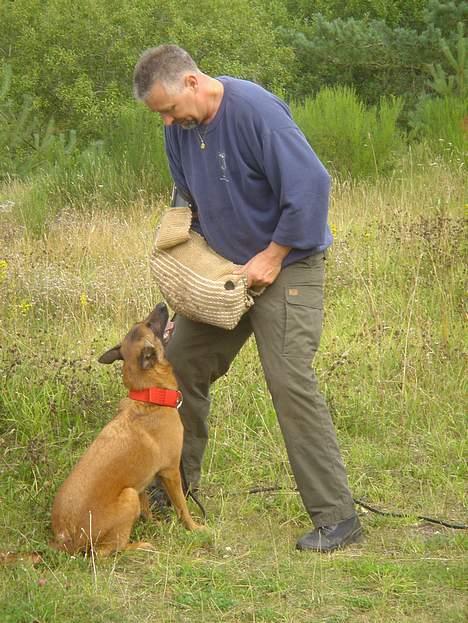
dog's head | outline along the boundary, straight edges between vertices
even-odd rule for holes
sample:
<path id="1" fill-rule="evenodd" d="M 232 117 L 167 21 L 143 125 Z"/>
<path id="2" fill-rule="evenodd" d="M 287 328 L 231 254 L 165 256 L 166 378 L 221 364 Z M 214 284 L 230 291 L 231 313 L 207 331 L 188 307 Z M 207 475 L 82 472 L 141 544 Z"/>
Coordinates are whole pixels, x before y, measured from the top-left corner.
<path id="1" fill-rule="evenodd" d="M 159 363 L 166 363 L 164 354 L 165 332 L 168 321 L 168 309 L 164 303 L 159 303 L 144 320 L 134 325 L 122 341 L 99 357 L 98 362 L 105 364 L 109 364 L 119 360 L 124 360 L 124 378 L 139 375 L 154 368 Z M 129 378 L 130 383 L 134 385 L 133 379 Z"/>

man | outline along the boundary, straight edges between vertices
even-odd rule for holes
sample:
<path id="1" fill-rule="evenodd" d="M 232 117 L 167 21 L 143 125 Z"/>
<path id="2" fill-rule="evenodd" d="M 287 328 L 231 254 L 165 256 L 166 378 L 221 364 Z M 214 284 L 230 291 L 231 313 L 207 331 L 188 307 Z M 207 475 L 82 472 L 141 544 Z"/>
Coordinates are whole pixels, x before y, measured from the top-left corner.
<path id="1" fill-rule="evenodd" d="M 191 488 L 198 486 L 202 459 L 208 437 L 209 385 L 226 372 L 238 351 L 253 332 L 261 362 L 283 434 L 290 462 L 302 500 L 316 528 L 297 541 L 298 550 L 331 551 L 361 539 L 362 531 L 352 500 L 332 421 L 323 398 L 319 392 L 311 363 L 319 344 L 322 326 L 324 267 L 324 252 L 333 241 L 327 223 L 330 177 L 294 122 L 286 104 L 256 84 L 224 76 L 213 78 L 201 72 L 186 51 L 174 45 L 164 45 L 146 51 L 137 63 L 134 74 L 134 94 L 161 117 L 165 126 L 165 144 L 171 172 L 177 189 L 190 203 L 194 212 L 193 228 L 204 236 L 210 246 L 221 255 L 241 266 L 250 286 L 266 286 L 265 290 L 234 330 L 230 331 L 191 321 L 179 315 L 167 354 L 175 369 L 184 398 L 181 413 L 185 429 L 183 464 Z"/>

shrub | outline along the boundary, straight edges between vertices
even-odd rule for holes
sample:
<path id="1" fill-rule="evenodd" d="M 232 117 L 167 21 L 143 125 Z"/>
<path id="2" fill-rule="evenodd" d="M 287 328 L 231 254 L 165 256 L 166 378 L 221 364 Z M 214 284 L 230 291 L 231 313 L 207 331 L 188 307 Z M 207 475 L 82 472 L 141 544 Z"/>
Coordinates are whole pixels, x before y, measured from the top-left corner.
<path id="1" fill-rule="evenodd" d="M 443 156 L 447 159 L 460 158 L 466 158 L 466 135 L 468 130 L 467 125 L 467 100 L 453 96 L 448 96 L 441 98 L 426 98 L 422 100 L 409 120 L 412 128 L 411 137 L 420 140 L 427 140 L 433 152 Z"/>
<path id="2" fill-rule="evenodd" d="M 307 98 L 303 104 L 292 105 L 294 117 L 323 163 L 336 173 L 358 177 L 368 177 L 387 170 L 391 166 L 395 153 L 401 147 L 401 137 L 396 124 L 402 105 L 401 99 L 382 99 L 379 107 L 366 108 L 353 89 L 347 87 L 323 88 L 314 99 Z"/>
<path id="3" fill-rule="evenodd" d="M 70 207 L 74 209 L 125 211 L 133 202 L 143 202 L 149 206 L 163 194 L 169 195 L 171 181 L 164 151 L 162 125 L 156 115 L 152 115 L 141 106 L 136 103 L 123 110 L 121 114 L 102 129 L 108 140 L 92 142 L 86 149 L 77 150 L 67 159 L 57 160 L 27 179 L 31 184 L 21 200 L 20 210 L 23 222 L 30 231 L 40 234 L 62 209 Z"/>
<path id="4" fill-rule="evenodd" d="M 397 95 L 406 98 L 408 109 L 412 108 L 419 98 L 427 90 L 428 66 L 436 67 L 438 71 L 452 71 L 452 56 L 457 56 L 459 30 L 468 17 L 468 3 L 464 0 L 431 0 L 423 12 L 421 2 L 414 0 L 410 3 L 398 2 L 370 3 L 374 7 L 367 9 L 368 0 L 355 0 L 348 2 L 339 10 L 340 0 L 335 0 L 331 3 L 296 0 L 296 4 L 302 5 L 306 13 L 301 20 L 296 20 L 293 25 L 279 29 L 285 41 L 294 48 L 296 59 L 296 74 L 301 78 L 295 82 L 295 98 L 309 96 L 324 86 L 344 85 L 353 86 L 359 95 L 366 103 L 377 104 L 382 95 Z M 412 5 L 418 5 L 420 16 L 415 23 L 410 17 Z"/>
<path id="5" fill-rule="evenodd" d="M 133 68 L 141 52 L 146 48 L 165 43 L 176 43 L 186 48 L 207 73 L 233 73 L 257 80 L 270 89 L 280 90 L 289 79 L 293 55 L 288 46 L 278 41 L 268 9 L 263 3 L 246 0 L 168 0 L 162 4 L 150 0 L 82 0 L 78 3 L 71 3 L 67 0 L 17 0 L 0 4 L 0 61 L 5 58 L 11 63 L 15 79 L 12 97 L 18 105 L 24 93 L 32 93 L 34 110 L 44 118 L 54 117 L 59 127 L 74 127 L 81 139 L 102 138 L 102 125 L 117 117 L 132 98 L 131 87 Z M 274 2 L 274 19 L 278 19 L 279 2 Z"/>
<path id="6" fill-rule="evenodd" d="M 76 135 L 73 131 L 57 133 L 53 119 L 42 125 L 33 109 L 31 96 L 24 95 L 21 107 L 16 107 L 9 95 L 11 84 L 12 74 L 10 65 L 5 65 L 0 73 L 0 180 L 14 178 L 31 174 L 35 171 L 49 167 L 55 163 L 69 158 L 76 146 Z"/>
<path id="7" fill-rule="evenodd" d="M 288 10 L 292 16 L 298 16 L 304 21 L 312 19 L 315 14 L 320 13 L 328 19 L 333 19 L 339 16 L 343 18 L 352 17 L 356 19 L 375 19 L 384 20 L 390 27 L 403 26 L 416 27 L 422 25 L 424 18 L 424 10 L 428 0 L 394 0 L 388 1 L 362 0 L 313 0 L 285 0 Z"/>

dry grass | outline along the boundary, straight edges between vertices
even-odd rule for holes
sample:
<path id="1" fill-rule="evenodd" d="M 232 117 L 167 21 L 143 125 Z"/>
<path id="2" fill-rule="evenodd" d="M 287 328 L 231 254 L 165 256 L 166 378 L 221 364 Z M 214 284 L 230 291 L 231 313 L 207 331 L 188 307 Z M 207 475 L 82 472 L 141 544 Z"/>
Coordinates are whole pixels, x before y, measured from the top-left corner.
<path id="1" fill-rule="evenodd" d="M 464 621 L 463 571 L 466 540 L 463 533 L 437 527 L 428 529 L 413 518 L 398 520 L 363 514 L 368 541 L 330 557 L 307 556 L 294 551 L 295 539 L 310 526 L 295 492 L 247 495 L 249 487 L 259 484 L 293 485 L 285 453 L 253 342 L 248 343 L 227 376 L 214 387 L 210 443 L 206 458 L 203 489 L 211 530 L 209 538 L 187 534 L 175 523 L 137 525 L 138 535 L 157 544 L 156 554 L 121 555 L 93 566 L 89 560 L 70 559 L 47 550 L 49 514 L 53 493 L 87 443 L 111 416 L 122 393 L 118 368 L 99 367 L 95 360 L 101 351 L 114 344 L 131 323 L 143 316 L 159 298 L 149 273 L 147 260 L 160 205 L 134 204 L 125 215 L 71 210 L 61 213 L 42 237 L 33 238 L 20 223 L 21 188 L 4 190 L 2 197 L 16 202 L 13 211 L 0 214 L 0 369 L 3 387 L 0 400 L 1 548 L 44 550 L 45 564 L 36 568 L 25 565 L 0 571 L 0 608 L 3 622 L 151 621 L 308 622 Z M 438 164 L 426 170 L 409 161 L 392 179 L 373 183 L 336 183 L 331 213 L 336 242 L 328 260 L 326 327 L 317 369 L 334 417 L 354 494 L 389 508 L 463 520 L 465 471 L 464 452 L 465 375 L 463 286 L 464 270 L 463 174 Z"/>

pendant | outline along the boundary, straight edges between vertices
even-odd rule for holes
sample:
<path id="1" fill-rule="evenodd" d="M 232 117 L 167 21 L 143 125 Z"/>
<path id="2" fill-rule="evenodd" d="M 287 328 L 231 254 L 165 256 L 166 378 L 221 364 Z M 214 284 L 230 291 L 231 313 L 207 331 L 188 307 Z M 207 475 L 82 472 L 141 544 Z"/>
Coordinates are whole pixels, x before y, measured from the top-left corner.
<path id="1" fill-rule="evenodd" d="M 200 149 L 203 150 L 206 148 L 206 144 L 204 140 L 204 138 L 198 129 L 199 128 L 195 128 L 199 141 L 200 145 Z"/>

